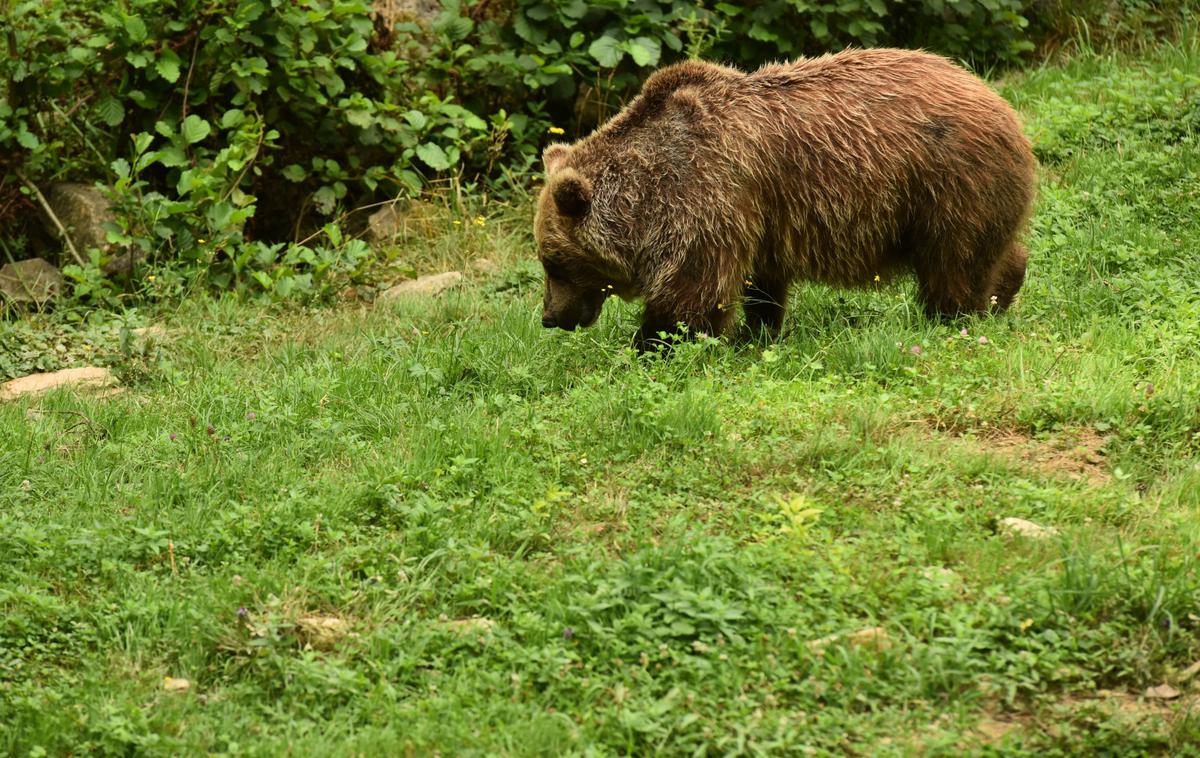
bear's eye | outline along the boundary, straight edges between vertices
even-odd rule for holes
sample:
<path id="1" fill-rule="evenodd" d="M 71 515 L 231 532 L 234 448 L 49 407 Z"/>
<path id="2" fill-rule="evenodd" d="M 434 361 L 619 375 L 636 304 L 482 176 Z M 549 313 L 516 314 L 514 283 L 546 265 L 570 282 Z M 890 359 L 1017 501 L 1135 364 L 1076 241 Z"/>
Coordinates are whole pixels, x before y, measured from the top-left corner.
<path id="1" fill-rule="evenodd" d="M 570 278 L 565 268 L 559 263 L 553 260 L 547 259 L 542 261 L 547 275 L 553 279 L 566 281 Z"/>

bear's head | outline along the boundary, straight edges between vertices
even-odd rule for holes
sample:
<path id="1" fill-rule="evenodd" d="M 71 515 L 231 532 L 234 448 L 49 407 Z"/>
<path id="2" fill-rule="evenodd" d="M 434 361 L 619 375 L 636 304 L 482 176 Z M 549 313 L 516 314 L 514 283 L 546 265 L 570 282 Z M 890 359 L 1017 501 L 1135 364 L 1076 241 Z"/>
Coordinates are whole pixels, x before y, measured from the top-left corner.
<path id="1" fill-rule="evenodd" d="M 544 327 L 570 330 L 589 326 L 597 320 L 606 297 L 614 294 L 630 298 L 633 288 L 623 262 L 604 241 L 604 228 L 593 202 L 593 183 L 582 171 L 567 165 L 572 148 L 565 145 L 552 145 L 542 154 L 546 170 L 546 184 L 539 198 L 534 229 L 540 259 L 545 271 L 545 290 L 542 322 Z"/>

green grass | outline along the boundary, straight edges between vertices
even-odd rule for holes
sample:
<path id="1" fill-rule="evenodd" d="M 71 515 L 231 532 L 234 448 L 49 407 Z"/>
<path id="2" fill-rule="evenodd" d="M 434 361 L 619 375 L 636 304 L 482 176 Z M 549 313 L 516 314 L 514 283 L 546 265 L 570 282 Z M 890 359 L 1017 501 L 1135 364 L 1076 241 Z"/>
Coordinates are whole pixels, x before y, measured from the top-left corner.
<path id="1" fill-rule="evenodd" d="M 631 355 L 636 308 L 610 302 L 595 329 L 570 334 L 542 331 L 526 209 L 406 247 L 405 262 L 430 271 L 485 255 L 504 265 L 451 296 L 394 308 L 286 309 L 195 299 L 162 316 L 174 335 L 159 347 L 141 347 L 124 331 L 150 315 L 0 322 L 0 345 L 44 339 L 49 348 L 10 349 L 8 371 L 98 358 L 120 370 L 129 391 L 105 400 L 67 394 L 0 405 L 0 753 L 37 754 L 507 754 L 1200 755 L 1200 699 L 1176 674 L 1200 657 L 1200 356 L 1200 44 L 1187 36 L 1140 59 L 1091 54 L 1008 79 L 1002 90 L 1024 113 L 1044 164 L 1027 287 L 1009 315 L 946 325 L 925 321 L 915 309 L 911 282 L 868 293 L 797 287 L 783 340 L 767 348 L 714 343 L 684 345 L 669 361 Z M 1059 530 L 1044 541 L 1004 536 L 996 525 L 1016 516 Z M 1139 701 L 1143 690 L 1170 681 L 1182 692 L 1175 700 Z M 882 626 L 889 645 L 855 644 L 848 634 Z M 165 676 L 190 680 L 186 693 L 164 689 Z"/>

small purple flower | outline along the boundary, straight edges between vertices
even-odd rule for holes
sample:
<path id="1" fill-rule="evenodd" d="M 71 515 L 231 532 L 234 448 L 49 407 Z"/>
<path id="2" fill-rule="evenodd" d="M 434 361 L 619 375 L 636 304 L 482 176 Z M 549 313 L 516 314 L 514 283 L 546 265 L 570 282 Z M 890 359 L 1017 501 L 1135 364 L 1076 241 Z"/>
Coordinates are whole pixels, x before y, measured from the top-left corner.
<path id="1" fill-rule="evenodd" d="M 1152 395 L 1155 391 L 1155 386 L 1151 383 L 1147 383 L 1145 389 L 1145 395 L 1148 397 Z"/>
<path id="2" fill-rule="evenodd" d="M 968 329 L 964 327 L 959 332 L 960 336 L 964 337 L 968 337 L 969 335 Z"/>
<path id="3" fill-rule="evenodd" d="M 168 436 L 169 440 L 174 441 L 177 439 L 177 434 L 173 432 L 170 432 Z"/>
<path id="4" fill-rule="evenodd" d="M 922 348 L 918 345 L 915 344 L 910 347 L 909 352 L 914 355 L 920 355 L 922 352 Z"/>
<path id="5" fill-rule="evenodd" d="M 980 336 L 978 340 L 979 345 L 984 345 L 989 344 L 989 339 L 985 336 Z"/>
<path id="6" fill-rule="evenodd" d="M 573 638 L 573 630 L 570 626 L 563 629 L 563 638 L 569 640 Z"/>
<path id="7" fill-rule="evenodd" d="M 256 413 L 252 411 L 246 414 L 246 419 L 250 421 L 255 421 L 257 417 Z"/>
<path id="8" fill-rule="evenodd" d="M 248 613 L 247 608 L 243 607 L 239 607 L 236 614 L 240 617 L 245 617 Z"/>

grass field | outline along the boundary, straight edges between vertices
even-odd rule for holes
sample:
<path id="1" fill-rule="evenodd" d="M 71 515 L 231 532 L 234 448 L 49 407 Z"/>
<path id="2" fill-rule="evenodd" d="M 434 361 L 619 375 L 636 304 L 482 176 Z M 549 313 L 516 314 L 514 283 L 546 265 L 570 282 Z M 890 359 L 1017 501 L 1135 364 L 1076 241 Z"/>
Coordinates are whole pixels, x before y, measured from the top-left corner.
<path id="1" fill-rule="evenodd" d="M 1200 649 L 1200 46 L 1191 35 L 1137 58 L 1092 54 L 1006 78 L 1000 89 L 1024 114 L 1043 166 L 1027 286 L 1009 315 L 945 325 L 921 317 L 909 282 L 866 293 L 798 286 L 782 340 L 768 347 L 708 342 L 683 346 L 667 361 L 629 352 L 637 307 L 610 302 L 595 329 L 568 334 L 542 330 L 527 207 L 456 225 L 401 252 L 424 273 L 488 257 L 501 267 L 436 300 L 375 307 L 284 308 L 188 298 L 174 312 L 134 312 L 71 323 L 62 314 L 0 323 L 13 367 L 97 360 L 117 368 L 128 390 L 108 399 L 62 394 L 0 405 L 0 752 L 20 755 L 339 754 L 499 754 L 1200 755 L 1200 693 L 1187 677 Z M 1016 516 L 1047 528 L 1041 537 L 1007 535 L 1000 522 Z M 160 321 L 169 334 L 147 346 L 124 328 Z"/>

